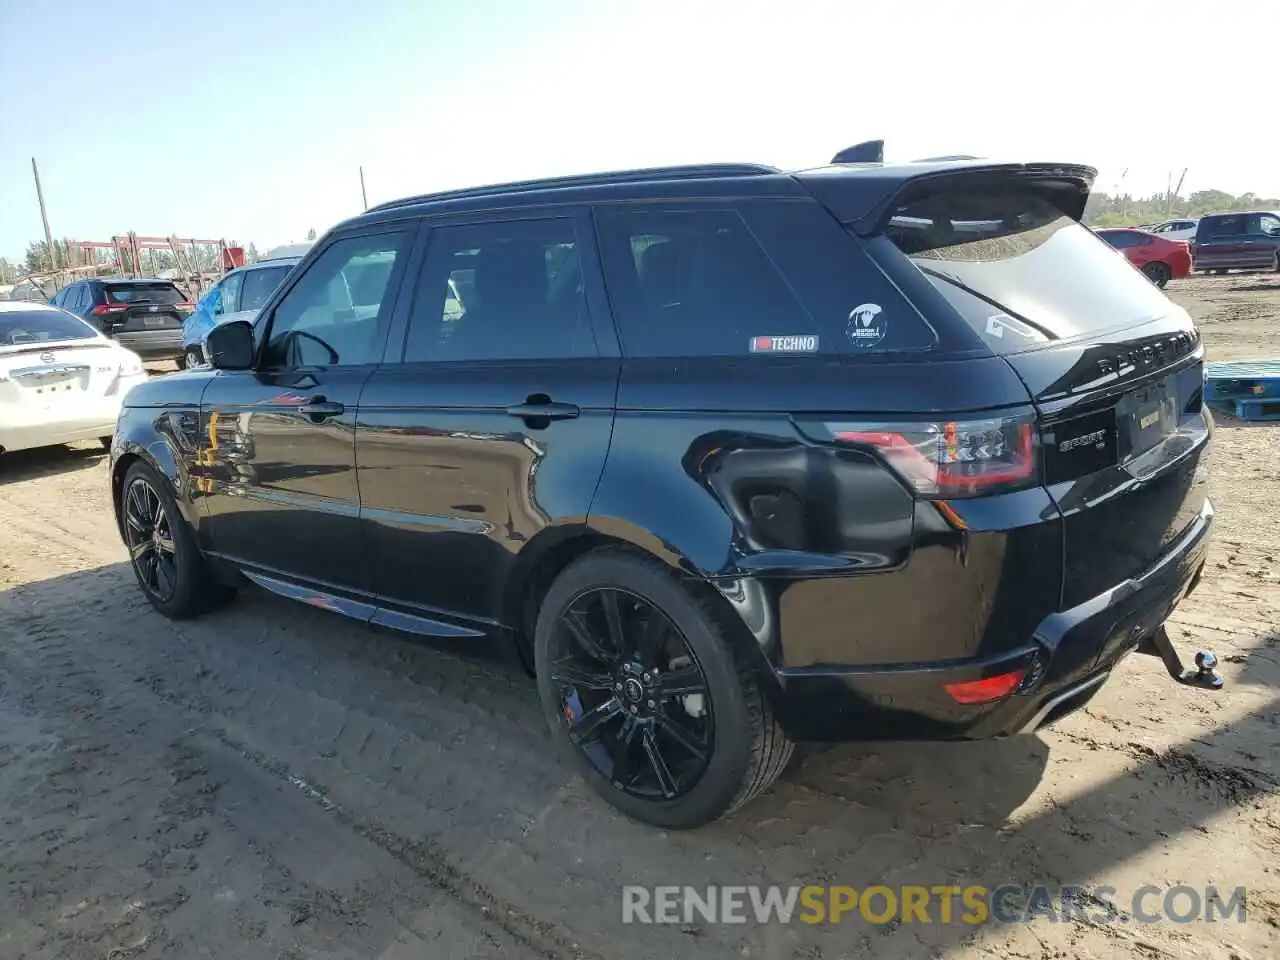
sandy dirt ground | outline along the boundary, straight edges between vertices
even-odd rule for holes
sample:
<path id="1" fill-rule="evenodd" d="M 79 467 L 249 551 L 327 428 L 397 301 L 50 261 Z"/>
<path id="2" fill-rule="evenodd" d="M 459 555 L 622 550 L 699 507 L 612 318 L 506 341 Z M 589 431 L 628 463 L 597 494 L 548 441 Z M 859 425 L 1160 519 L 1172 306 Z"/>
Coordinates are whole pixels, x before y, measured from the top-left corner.
<path id="1" fill-rule="evenodd" d="M 104 457 L 88 447 L 9 456 L 0 461 L 0 951 L 1 958 L 584 958 L 1106 958 L 1260 960 L 1280 954 L 1280 422 L 1255 427 L 1220 417 L 1210 478 L 1220 517 L 1207 577 L 1173 620 L 1183 654 L 1205 646 L 1220 653 L 1229 687 L 1216 695 L 1173 685 L 1153 658 L 1130 657 L 1091 705 L 1046 734 L 984 744 L 841 747 L 808 755 L 768 794 L 725 822 L 692 834 L 670 834 L 629 823 L 596 800 L 553 753 L 531 684 L 512 667 L 424 645 L 247 588 L 228 610 L 181 626 L 155 615 L 139 593 L 110 520 Z M 1006 925 L 953 923 L 729 924 L 623 925 L 622 885 L 706 884 L 1107 884 L 1122 909 L 1143 884 L 1248 887 L 1246 921 L 1138 924 L 1130 917 Z M 1280 355 L 1280 277 L 1255 275 L 1180 281 L 1169 292 L 1200 321 L 1211 359 Z"/>

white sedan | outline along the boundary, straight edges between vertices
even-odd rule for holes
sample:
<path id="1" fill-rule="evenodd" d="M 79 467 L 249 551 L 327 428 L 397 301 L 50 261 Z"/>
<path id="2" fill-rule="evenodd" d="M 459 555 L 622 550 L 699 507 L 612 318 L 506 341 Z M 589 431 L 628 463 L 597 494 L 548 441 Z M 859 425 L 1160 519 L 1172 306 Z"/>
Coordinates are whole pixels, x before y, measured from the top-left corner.
<path id="1" fill-rule="evenodd" d="M 109 445 L 125 393 L 148 378 L 139 357 L 69 312 L 39 303 L 0 301 L 0 453 L 86 440 L 99 440 Z"/>

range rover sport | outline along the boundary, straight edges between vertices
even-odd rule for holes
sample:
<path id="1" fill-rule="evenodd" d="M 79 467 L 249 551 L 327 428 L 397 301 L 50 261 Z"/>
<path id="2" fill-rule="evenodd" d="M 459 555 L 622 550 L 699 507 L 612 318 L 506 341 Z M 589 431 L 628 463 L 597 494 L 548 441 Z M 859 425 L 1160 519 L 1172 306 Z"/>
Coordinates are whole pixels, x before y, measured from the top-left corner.
<path id="1" fill-rule="evenodd" d="M 817 169 L 788 172 L 742 163 L 657 169 L 527 182 L 416 197 L 379 206 L 329 231 L 271 296 L 254 322 L 219 325 L 205 344 L 212 367 L 156 379 L 130 391 L 113 440 L 110 479 L 118 524 L 143 593 L 164 616 L 190 617 L 228 599 L 241 579 L 360 620 L 468 644 L 495 637 L 512 645 L 535 676 L 548 723 L 598 793 L 627 814 L 654 825 L 687 829 L 721 817 L 771 785 L 799 741 L 973 739 L 1033 731 L 1084 704 L 1130 651 L 1159 652 L 1178 679 L 1216 685 L 1211 656 L 1182 674 L 1162 624 L 1200 577 L 1213 512 L 1201 472 L 1212 426 L 1203 402 L 1203 349 L 1191 318 L 1079 223 L 1095 172 L 1086 166 L 949 158 L 896 165 L 853 153 Z"/>

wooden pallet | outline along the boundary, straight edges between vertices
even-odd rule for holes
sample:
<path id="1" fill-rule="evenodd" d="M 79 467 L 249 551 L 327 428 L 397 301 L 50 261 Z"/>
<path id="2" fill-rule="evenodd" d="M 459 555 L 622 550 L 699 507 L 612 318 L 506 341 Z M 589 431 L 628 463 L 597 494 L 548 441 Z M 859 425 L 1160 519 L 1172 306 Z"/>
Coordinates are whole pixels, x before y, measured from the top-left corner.
<path id="1" fill-rule="evenodd" d="M 1280 398 L 1280 359 L 1255 359 L 1247 360 L 1210 363 L 1206 365 L 1206 398 L 1209 403 L 1232 409 L 1225 401 Z"/>
<path id="2" fill-rule="evenodd" d="M 1280 420 L 1280 397 L 1274 398 L 1238 398 L 1217 402 L 1212 405 L 1232 413 L 1240 419 L 1251 421 L 1269 421 Z"/>

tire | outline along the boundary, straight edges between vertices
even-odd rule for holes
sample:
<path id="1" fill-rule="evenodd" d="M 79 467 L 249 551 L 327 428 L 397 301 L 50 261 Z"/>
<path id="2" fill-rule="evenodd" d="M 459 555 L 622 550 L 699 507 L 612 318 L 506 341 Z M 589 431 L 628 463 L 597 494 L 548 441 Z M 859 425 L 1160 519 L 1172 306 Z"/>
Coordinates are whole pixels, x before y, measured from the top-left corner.
<path id="1" fill-rule="evenodd" d="M 533 649 L 539 692 L 547 722 L 588 783 L 607 802 L 636 821 L 668 829 L 693 829 L 723 818 L 769 787 L 788 764 L 794 746 L 777 725 L 755 673 L 735 650 L 724 625 L 711 604 L 688 591 L 663 564 L 623 549 L 605 548 L 580 557 L 557 577 L 539 610 Z M 610 594 L 629 618 L 646 609 L 645 620 L 614 618 L 613 622 L 630 624 L 627 646 L 658 648 L 653 657 L 640 653 L 623 659 L 662 664 L 652 673 L 642 674 L 653 699 L 628 701 L 619 678 L 638 683 L 632 664 L 615 665 L 585 657 L 573 662 L 599 664 L 599 672 L 586 677 L 587 683 L 566 682 L 566 651 L 583 649 L 564 618 L 575 617 L 579 625 L 590 623 L 578 613 L 599 599 L 602 611 Z M 609 719 L 596 724 L 599 740 L 579 746 L 569 732 L 577 710 L 576 727 L 605 709 Z M 616 761 L 620 743 L 624 753 L 638 734 L 640 749 L 617 775 L 618 763 L 611 761 L 611 771 L 602 770 L 603 757 Z M 642 795 L 638 781 L 651 774 L 661 793 Z M 661 693 L 663 685 L 706 691 L 692 696 Z M 695 740 L 703 748 L 704 757 L 684 745 Z M 669 653 L 680 648 L 688 654 L 663 662 Z M 609 643 L 603 631 L 597 632 L 598 649 Z M 602 701 L 589 711 L 583 704 L 593 697 Z M 668 760 L 685 761 L 678 775 Z M 648 639 L 629 643 L 638 633 Z M 593 623 L 609 622 L 607 613 Z M 666 758 L 661 765 L 653 752 Z"/>
<path id="2" fill-rule="evenodd" d="M 1165 287 L 1171 278 L 1171 270 L 1165 263 L 1158 261 L 1155 261 L 1145 264 L 1142 269 L 1145 275 L 1158 287 L 1162 289 Z"/>
<path id="3" fill-rule="evenodd" d="M 205 613 L 230 599 L 235 590 L 215 579 L 197 545 L 193 534 L 180 512 L 167 484 L 151 466 L 139 460 L 130 467 L 121 486 L 121 508 L 122 528 L 130 555 L 130 563 L 143 593 L 158 612 L 171 619 L 187 619 Z"/>

